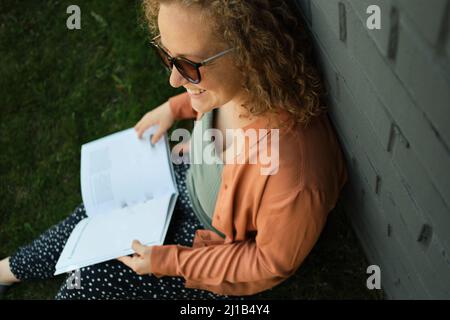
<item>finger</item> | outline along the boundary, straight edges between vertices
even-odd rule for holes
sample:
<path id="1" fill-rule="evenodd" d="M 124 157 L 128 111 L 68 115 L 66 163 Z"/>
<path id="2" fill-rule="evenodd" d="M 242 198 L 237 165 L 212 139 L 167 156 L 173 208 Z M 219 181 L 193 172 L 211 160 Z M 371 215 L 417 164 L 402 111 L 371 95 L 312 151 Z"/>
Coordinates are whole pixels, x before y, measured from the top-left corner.
<path id="1" fill-rule="evenodd" d="M 151 143 L 154 145 L 158 142 L 161 136 L 161 134 L 155 133 L 152 137 Z"/>
<path id="2" fill-rule="evenodd" d="M 140 137 L 142 137 L 146 130 L 158 124 L 159 124 L 159 120 L 155 121 L 153 121 L 141 126 L 140 131 Z M 154 144 L 157 142 L 159 138 L 158 139 L 154 139 L 155 136 L 161 135 L 160 130 L 161 132 L 161 128 L 160 127 L 156 133 L 151 136 L 153 136 L 151 141 L 153 145 Z M 163 132 L 164 134 L 164 131 Z"/>
<path id="3" fill-rule="evenodd" d="M 140 118 L 142 119 L 138 121 L 134 127 L 136 129 L 140 129 L 138 128 L 142 127 L 143 121 L 144 121 L 144 117 L 142 118 Z"/>
<path id="4" fill-rule="evenodd" d="M 134 129 L 139 139 L 139 133 L 141 129 L 141 123 L 140 123 L 141 121 L 137 123 L 134 127 Z"/>
<path id="5" fill-rule="evenodd" d="M 137 129 L 138 138 L 141 139 L 146 129 L 147 128 L 143 125 L 140 125 Z"/>
<path id="6" fill-rule="evenodd" d="M 139 139 L 142 138 L 143 135 L 146 130 L 155 124 L 155 121 L 145 122 L 142 121 L 145 119 L 143 119 L 134 127 L 137 132 Z"/>
<path id="7" fill-rule="evenodd" d="M 139 242 L 138 240 L 134 240 L 132 244 L 132 249 L 139 255 L 144 255 L 146 247 Z"/>
<path id="8" fill-rule="evenodd" d="M 138 133 L 138 137 L 141 139 L 143 136 L 145 132 L 151 125 L 142 125 L 139 129 Z"/>
<path id="9" fill-rule="evenodd" d="M 156 144 L 159 140 L 164 134 L 166 130 L 165 130 L 161 128 L 153 135 L 152 140 L 152 144 Z"/>
<path id="10" fill-rule="evenodd" d="M 132 258 L 128 256 L 123 256 L 116 259 L 121 262 L 131 268 L 134 264 L 133 262 L 133 258 Z"/>
<path id="11" fill-rule="evenodd" d="M 138 132 L 141 126 L 141 124 L 139 121 L 134 127 L 135 131 Z"/>
<path id="12" fill-rule="evenodd" d="M 143 134 L 143 130 L 139 129 L 137 131 L 138 138 L 141 139 Z"/>

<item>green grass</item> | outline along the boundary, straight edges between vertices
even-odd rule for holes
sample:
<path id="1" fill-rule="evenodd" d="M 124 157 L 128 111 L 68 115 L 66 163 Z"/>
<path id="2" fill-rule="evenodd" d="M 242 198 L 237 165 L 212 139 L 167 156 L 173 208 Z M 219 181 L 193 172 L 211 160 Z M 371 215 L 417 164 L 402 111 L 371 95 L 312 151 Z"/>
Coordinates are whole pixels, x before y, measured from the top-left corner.
<path id="1" fill-rule="evenodd" d="M 147 33 L 143 24 L 138 1 L 111 1 L 97 0 L 76 2 L 81 8 L 81 30 L 71 31 L 66 28 L 66 8 L 73 2 L 62 0 L 44 1 L 23 1 L 1 0 L 0 5 L 0 195 L 0 257 L 9 256 L 18 247 L 26 244 L 52 225 L 65 218 L 81 201 L 79 176 L 81 144 L 134 125 L 144 113 L 180 91 L 170 87 L 165 74 L 149 47 Z M 261 295 L 262 298 L 357 298 L 366 299 L 381 298 L 381 294 L 365 290 L 365 269 L 367 264 L 345 217 L 341 212 L 336 211 L 316 247 L 297 274 L 275 289 Z M 7 299 L 52 299 L 62 282 L 60 278 L 22 283 L 8 293 Z"/>

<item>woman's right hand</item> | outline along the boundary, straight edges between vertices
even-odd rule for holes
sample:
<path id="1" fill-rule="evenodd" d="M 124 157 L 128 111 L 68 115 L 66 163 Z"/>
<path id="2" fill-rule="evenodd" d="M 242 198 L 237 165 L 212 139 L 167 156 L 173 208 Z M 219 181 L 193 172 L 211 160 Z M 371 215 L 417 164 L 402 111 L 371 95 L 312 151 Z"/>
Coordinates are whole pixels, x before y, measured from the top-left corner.
<path id="1" fill-rule="evenodd" d="M 155 144 L 173 124 L 175 120 L 173 115 L 168 101 L 158 107 L 149 112 L 145 114 L 142 118 L 134 127 L 134 128 L 137 133 L 139 138 L 142 138 L 143 133 L 149 128 L 154 125 L 158 124 L 159 128 L 152 138 L 152 144 Z"/>

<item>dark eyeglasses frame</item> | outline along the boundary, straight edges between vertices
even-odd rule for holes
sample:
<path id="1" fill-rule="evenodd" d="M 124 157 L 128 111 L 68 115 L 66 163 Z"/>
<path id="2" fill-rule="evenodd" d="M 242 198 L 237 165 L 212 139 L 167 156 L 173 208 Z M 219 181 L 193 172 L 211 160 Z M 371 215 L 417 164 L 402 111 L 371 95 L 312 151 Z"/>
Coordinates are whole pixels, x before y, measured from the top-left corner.
<path id="1" fill-rule="evenodd" d="M 156 41 L 162 36 L 158 35 L 153 38 L 150 42 L 154 48 L 165 55 L 171 66 L 166 65 L 162 57 L 159 55 L 163 64 L 170 73 L 174 65 L 183 77 L 190 82 L 194 84 L 198 84 L 201 80 L 201 76 L 199 68 L 208 64 L 235 49 L 236 48 L 230 48 L 219 53 L 200 62 L 194 62 L 190 60 L 183 57 L 173 57 L 168 53 L 164 47 Z M 192 66 L 195 70 L 197 75 L 197 79 L 194 79 L 188 76 L 186 72 L 183 68 L 177 61 L 182 61 Z"/>

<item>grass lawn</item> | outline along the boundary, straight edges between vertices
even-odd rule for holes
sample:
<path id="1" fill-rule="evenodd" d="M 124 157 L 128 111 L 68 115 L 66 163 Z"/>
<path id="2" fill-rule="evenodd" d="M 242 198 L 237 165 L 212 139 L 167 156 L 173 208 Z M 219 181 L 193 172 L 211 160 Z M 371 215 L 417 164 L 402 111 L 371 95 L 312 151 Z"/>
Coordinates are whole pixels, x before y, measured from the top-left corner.
<path id="1" fill-rule="evenodd" d="M 84 143 L 133 126 L 146 111 L 163 103 L 169 97 L 182 91 L 170 87 L 166 75 L 150 49 L 140 12 L 140 2 L 128 0 L 106 1 L 102 0 L 76 1 L 81 9 L 81 30 L 70 31 L 66 27 L 66 8 L 73 3 L 65 0 L 33 1 L 1 0 L 0 5 L 0 190 L 0 257 L 11 255 L 16 248 L 29 242 L 50 226 L 65 218 L 81 201 L 79 174 L 80 147 Z M 335 298 L 379 299 L 382 293 L 367 290 L 365 286 L 367 263 L 344 214 L 338 208 L 332 215 L 319 243 L 296 274 L 283 284 L 261 295 L 261 297 L 308 299 Z M 64 279 L 59 277 L 55 279 L 20 284 L 8 293 L 6 299 L 52 299 Z"/>

